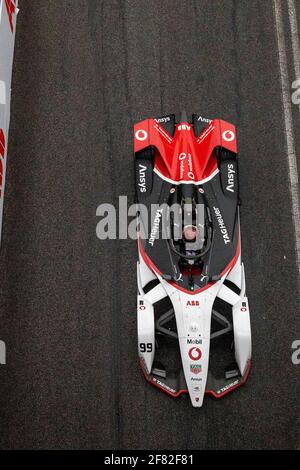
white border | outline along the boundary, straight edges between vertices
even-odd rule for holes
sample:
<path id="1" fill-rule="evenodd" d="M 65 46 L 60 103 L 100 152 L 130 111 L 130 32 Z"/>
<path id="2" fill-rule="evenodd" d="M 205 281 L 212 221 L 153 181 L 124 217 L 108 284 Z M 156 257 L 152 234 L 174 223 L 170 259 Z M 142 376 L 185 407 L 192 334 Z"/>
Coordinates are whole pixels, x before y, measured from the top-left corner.
<path id="1" fill-rule="evenodd" d="M 185 180 L 175 181 L 171 179 L 166 177 L 159 172 L 155 167 L 153 170 L 160 178 L 161 178 L 166 181 L 175 185 L 184 184 L 189 184 L 200 185 L 205 183 L 209 181 L 215 176 L 219 173 L 219 169 L 217 168 L 211 175 L 206 178 L 202 180 L 197 181 L 191 180 Z"/>

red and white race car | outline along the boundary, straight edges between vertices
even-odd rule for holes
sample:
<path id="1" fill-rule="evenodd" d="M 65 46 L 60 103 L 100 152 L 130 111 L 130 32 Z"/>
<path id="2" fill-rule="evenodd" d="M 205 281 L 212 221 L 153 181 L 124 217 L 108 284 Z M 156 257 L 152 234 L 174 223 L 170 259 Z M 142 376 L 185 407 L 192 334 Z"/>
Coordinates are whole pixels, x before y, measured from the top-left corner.
<path id="1" fill-rule="evenodd" d="M 218 398 L 244 383 L 249 375 L 251 355 L 251 333 L 248 300 L 246 296 L 244 268 L 241 259 L 241 248 L 236 130 L 234 125 L 219 119 L 210 120 L 195 113 L 189 121 L 184 111 L 177 123 L 174 114 L 137 122 L 134 127 L 134 142 L 136 177 L 136 193 L 139 210 L 138 221 L 138 247 L 139 257 L 137 265 L 138 296 L 137 303 L 138 327 L 138 348 L 141 367 L 146 379 L 152 384 L 174 397 L 188 392 L 193 406 L 201 407 L 205 392 Z"/>

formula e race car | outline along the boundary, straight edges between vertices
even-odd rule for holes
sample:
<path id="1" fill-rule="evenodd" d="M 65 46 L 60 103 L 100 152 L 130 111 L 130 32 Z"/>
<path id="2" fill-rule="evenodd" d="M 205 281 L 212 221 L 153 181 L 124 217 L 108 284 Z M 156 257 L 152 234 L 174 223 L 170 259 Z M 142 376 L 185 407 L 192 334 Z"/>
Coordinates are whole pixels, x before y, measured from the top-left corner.
<path id="1" fill-rule="evenodd" d="M 251 333 L 248 300 L 245 293 L 245 278 L 241 255 L 237 150 L 235 126 L 219 119 L 210 120 L 194 113 L 190 122 L 183 111 L 177 123 L 174 114 L 145 120 L 134 125 L 134 140 L 136 183 L 136 194 L 138 206 L 138 248 L 139 256 L 137 267 L 138 296 L 137 301 L 138 333 L 138 348 L 141 368 L 147 381 L 174 397 L 188 392 L 193 406 L 201 407 L 205 392 L 218 398 L 244 383 L 249 375 L 251 352 Z"/>

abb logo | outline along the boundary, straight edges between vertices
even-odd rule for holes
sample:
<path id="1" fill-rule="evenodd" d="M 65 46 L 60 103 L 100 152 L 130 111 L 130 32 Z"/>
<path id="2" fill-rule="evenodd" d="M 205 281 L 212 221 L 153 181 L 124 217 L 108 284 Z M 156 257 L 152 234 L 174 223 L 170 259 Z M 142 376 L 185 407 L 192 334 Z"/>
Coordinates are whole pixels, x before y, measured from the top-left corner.
<path id="1" fill-rule="evenodd" d="M 8 14 L 10 25 L 10 27 L 13 34 L 14 29 L 13 24 L 13 15 L 14 15 L 16 11 L 16 7 L 15 0 L 5 0 L 6 7 Z"/>
<path id="2" fill-rule="evenodd" d="M 191 126 L 190 126 L 186 124 L 180 124 L 182 125 L 178 125 L 177 128 L 179 131 L 184 130 L 190 131 L 191 130 Z"/>
<path id="3" fill-rule="evenodd" d="M 2 195 L 2 188 L 3 172 L 4 164 L 3 166 L 4 161 L 5 149 L 5 137 L 4 133 L 2 129 L 0 129 L 0 198 Z"/>
<path id="4" fill-rule="evenodd" d="M 200 304 L 198 300 L 189 300 L 186 305 L 189 306 L 199 306 Z"/>

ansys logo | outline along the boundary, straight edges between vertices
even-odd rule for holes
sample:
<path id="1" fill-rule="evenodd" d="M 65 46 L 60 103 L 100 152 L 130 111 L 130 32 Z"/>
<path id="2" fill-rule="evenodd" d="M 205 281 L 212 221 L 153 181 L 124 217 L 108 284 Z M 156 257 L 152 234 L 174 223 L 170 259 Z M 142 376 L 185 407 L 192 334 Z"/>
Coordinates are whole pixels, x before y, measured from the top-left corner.
<path id="1" fill-rule="evenodd" d="M 6 346 L 4 341 L 0 340 L 0 365 L 2 365 L 6 364 Z"/>

